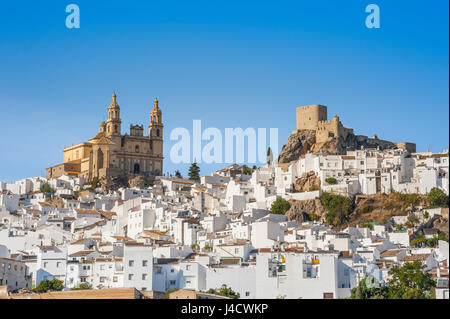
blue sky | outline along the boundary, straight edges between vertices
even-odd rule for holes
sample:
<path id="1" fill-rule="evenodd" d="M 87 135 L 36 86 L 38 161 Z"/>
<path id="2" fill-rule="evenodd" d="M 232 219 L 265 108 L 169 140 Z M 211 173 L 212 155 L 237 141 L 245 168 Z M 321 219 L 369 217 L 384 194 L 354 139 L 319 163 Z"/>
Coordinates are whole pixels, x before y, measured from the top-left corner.
<path id="1" fill-rule="evenodd" d="M 163 112 L 165 145 L 164 171 L 172 173 L 178 168 L 185 176 L 189 165 L 176 165 L 170 162 L 169 153 L 174 142 L 169 141 L 170 130 L 177 127 L 192 128 L 192 120 L 200 118 L 204 127 L 217 127 L 223 131 L 227 127 L 279 128 L 279 147 L 283 145 L 295 126 L 295 107 L 310 104 L 327 104 L 329 118 L 338 113 L 345 127 L 352 127 L 357 134 L 372 135 L 376 133 L 381 139 L 416 142 L 418 151 L 441 151 L 449 146 L 449 83 L 448 2 L 440 0 L 422 1 L 194 1 L 147 1 L 57 0 L 51 1 L 11 1 L 0 6 L 0 127 L 2 131 L 0 142 L 0 181 L 10 181 L 31 176 L 45 175 L 45 168 L 62 162 L 62 148 L 87 140 L 97 132 L 99 123 L 105 119 L 112 92 L 116 90 L 121 111 L 123 133 L 128 132 L 130 123 L 147 125 L 154 97 L 158 97 Z M 381 29 L 365 28 L 365 6 L 374 2 L 380 7 Z M 81 29 L 67 29 L 65 6 L 73 2 L 80 7 Z M 223 165 L 200 165 L 202 174 L 209 173 Z"/>

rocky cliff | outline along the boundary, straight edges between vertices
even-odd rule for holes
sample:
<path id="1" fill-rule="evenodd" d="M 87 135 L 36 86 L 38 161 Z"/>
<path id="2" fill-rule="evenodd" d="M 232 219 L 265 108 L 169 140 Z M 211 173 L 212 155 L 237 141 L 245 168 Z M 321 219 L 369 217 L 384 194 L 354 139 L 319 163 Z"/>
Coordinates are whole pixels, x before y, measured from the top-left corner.
<path id="1" fill-rule="evenodd" d="M 398 148 L 394 143 L 376 138 L 370 138 L 366 136 L 349 134 L 345 140 L 339 137 L 331 137 L 326 141 L 322 143 L 316 143 L 316 132 L 313 130 L 300 130 L 291 135 L 279 154 L 278 161 L 280 163 L 291 161 L 299 159 L 301 156 L 309 152 L 321 152 L 325 154 L 344 154 L 348 151 L 364 148 L 368 148 L 393 149 Z"/>

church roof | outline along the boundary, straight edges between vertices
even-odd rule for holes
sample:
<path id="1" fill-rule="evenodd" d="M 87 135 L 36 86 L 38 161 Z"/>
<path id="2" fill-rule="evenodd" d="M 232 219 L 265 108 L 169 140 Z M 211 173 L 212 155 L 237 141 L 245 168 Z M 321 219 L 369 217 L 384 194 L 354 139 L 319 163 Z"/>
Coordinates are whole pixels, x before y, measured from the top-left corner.
<path id="1" fill-rule="evenodd" d="M 89 141 L 96 140 L 101 139 L 99 138 L 105 137 L 105 132 L 98 132 L 95 136 L 90 139 L 89 140 Z"/>
<path id="2" fill-rule="evenodd" d="M 105 137 L 100 137 L 102 138 L 97 139 L 92 142 L 95 145 L 115 145 L 115 143 L 109 139 Z"/>

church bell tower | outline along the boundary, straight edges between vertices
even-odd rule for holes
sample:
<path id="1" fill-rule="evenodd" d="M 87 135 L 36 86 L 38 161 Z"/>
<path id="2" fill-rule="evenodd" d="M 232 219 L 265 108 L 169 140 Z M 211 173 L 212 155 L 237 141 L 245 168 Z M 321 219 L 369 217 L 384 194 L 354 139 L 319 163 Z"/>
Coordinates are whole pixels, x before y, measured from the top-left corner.
<path id="1" fill-rule="evenodd" d="M 108 137 L 121 135 L 121 125 L 120 112 L 120 108 L 116 101 L 116 96 L 115 91 L 112 96 L 112 101 L 108 108 L 108 118 L 106 122 L 106 134 Z"/>

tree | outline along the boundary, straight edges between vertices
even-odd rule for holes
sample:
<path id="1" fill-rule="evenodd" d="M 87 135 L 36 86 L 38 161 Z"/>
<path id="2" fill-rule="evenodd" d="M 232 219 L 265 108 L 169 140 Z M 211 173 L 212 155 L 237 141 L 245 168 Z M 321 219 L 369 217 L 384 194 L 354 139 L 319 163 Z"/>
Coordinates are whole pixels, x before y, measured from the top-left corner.
<path id="1" fill-rule="evenodd" d="M 376 281 L 374 277 L 369 275 L 361 280 L 358 286 L 351 290 L 351 299 L 384 299 L 388 297 L 388 287 L 382 285 Z"/>
<path id="2" fill-rule="evenodd" d="M 352 202 L 350 198 L 343 196 L 339 195 L 335 195 L 324 192 L 320 198 L 322 205 L 327 209 L 327 213 L 325 218 L 328 225 L 336 225 L 334 226 L 340 225 L 346 220 L 351 211 L 352 207 Z"/>
<path id="3" fill-rule="evenodd" d="M 232 299 L 238 299 L 240 298 L 240 294 L 235 292 L 230 288 L 232 287 L 227 287 L 224 283 L 220 288 L 216 289 L 212 289 L 212 288 L 207 291 L 207 293 L 223 296 L 228 297 Z"/>
<path id="4" fill-rule="evenodd" d="M 388 295 L 390 299 L 428 299 L 433 298 L 434 288 L 436 284 L 431 274 L 422 272 L 424 267 L 421 262 L 416 260 L 412 263 L 406 263 L 401 267 L 395 266 L 388 272 L 392 276 L 388 283 L 389 291 Z"/>
<path id="5" fill-rule="evenodd" d="M 272 151 L 270 147 L 268 147 L 267 154 L 267 164 L 271 165 L 270 164 L 272 163 L 273 157 Z"/>
<path id="6" fill-rule="evenodd" d="M 243 165 L 242 170 L 242 174 L 245 175 L 251 175 L 252 173 L 252 169 L 250 169 L 247 165 Z"/>
<path id="7" fill-rule="evenodd" d="M 72 290 L 89 290 L 93 288 L 91 284 L 87 282 L 82 282 L 84 283 L 81 283 L 71 289 Z"/>
<path id="8" fill-rule="evenodd" d="M 44 183 L 40 188 L 40 192 L 44 193 L 45 194 L 54 194 L 55 192 L 56 191 L 52 188 L 51 187 L 48 183 Z"/>
<path id="9" fill-rule="evenodd" d="M 280 197 L 276 199 L 272 204 L 270 211 L 273 214 L 277 214 L 284 215 L 289 209 L 291 205 L 290 204 L 288 201 Z"/>
<path id="10" fill-rule="evenodd" d="M 176 170 L 175 173 L 175 177 L 179 178 L 183 178 L 179 170 Z"/>
<path id="11" fill-rule="evenodd" d="M 411 228 L 413 227 L 420 222 L 418 217 L 414 216 L 416 215 L 412 215 L 408 217 L 406 224 L 406 226 Z"/>
<path id="12" fill-rule="evenodd" d="M 90 184 L 89 182 L 91 188 L 94 189 L 100 186 L 99 178 L 98 177 L 94 177 L 91 181 Z"/>
<path id="13" fill-rule="evenodd" d="M 423 214 L 423 216 L 426 220 L 427 219 L 429 218 L 429 214 L 426 210 Z"/>
<path id="14" fill-rule="evenodd" d="M 37 292 L 40 293 L 44 293 L 50 290 L 51 291 L 61 291 L 64 287 L 62 283 L 62 281 L 60 281 L 55 278 L 56 279 L 41 281 L 36 289 Z"/>
<path id="15" fill-rule="evenodd" d="M 333 177 L 329 177 L 325 179 L 325 182 L 330 185 L 334 185 L 337 184 L 337 179 Z"/>
<path id="16" fill-rule="evenodd" d="M 449 198 L 441 189 L 434 187 L 430 190 L 430 191 L 427 196 L 427 201 L 431 207 L 448 207 L 449 199 Z"/>
<path id="17" fill-rule="evenodd" d="M 197 164 L 195 160 L 191 165 L 189 169 L 189 174 L 188 172 L 189 178 L 189 179 L 197 181 L 201 180 L 200 179 L 199 172 L 200 174 L 200 169 Z"/>

